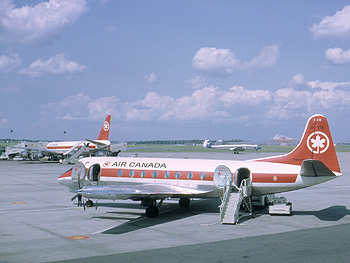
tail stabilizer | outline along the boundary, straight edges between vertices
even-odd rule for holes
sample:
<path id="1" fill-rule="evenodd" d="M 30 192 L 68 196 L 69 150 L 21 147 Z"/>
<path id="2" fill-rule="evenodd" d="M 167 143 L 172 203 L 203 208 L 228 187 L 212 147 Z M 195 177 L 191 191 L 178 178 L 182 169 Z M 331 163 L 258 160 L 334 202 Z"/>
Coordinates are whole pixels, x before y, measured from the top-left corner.
<path id="1" fill-rule="evenodd" d="M 294 150 L 288 154 L 274 157 L 259 159 L 257 161 L 271 162 L 276 163 L 281 163 L 297 165 L 302 165 L 303 160 L 309 159 L 318 160 L 327 166 L 330 170 L 334 172 L 341 173 L 333 141 L 327 119 L 324 115 L 317 114 L 310 117 L 307 123 L 303 134 L 301 140 Z"/>
<path id="2" fill-rule="evenodd" d="M 211 148 L 211 144 L 210 140 L 204 140 L 202 145 L 204 149 L 205 148 Z"/>
<path id="3" fill-rule="evenodd" d="M 109 140 L 110 125 L 111 119 L 111 115 L 107 115 L 107 116 L 103 124 L 99 135 L 97 139 L 98 140 Z"/>

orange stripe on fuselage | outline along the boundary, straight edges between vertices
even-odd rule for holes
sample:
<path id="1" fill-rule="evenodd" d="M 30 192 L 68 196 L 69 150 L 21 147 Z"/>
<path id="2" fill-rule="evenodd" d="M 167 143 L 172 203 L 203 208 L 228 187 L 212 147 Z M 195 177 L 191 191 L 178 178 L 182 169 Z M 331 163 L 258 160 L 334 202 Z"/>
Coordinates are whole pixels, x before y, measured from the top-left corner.
<path id="1" fill-rule="evenodd" d="M 71 146 L 48 146 L 47 149 L 50 150 L 58 150 L 56 149 L 63 150 L 68 150 L 72 148 L 73 146 L 73 145 Z M 96 146 L 89 146 L 90 149 L 92 149 L 96 148 Z M 78 146 L 74 149 L 84 147 L 82 146 Z"/>
<path id="2" fill-rule="evenodd" d="M 71 177 L 72 172 L 72 168 L 70 169 L 61 175 L 59 178 L 66 178 Z"/>
<path id="3" fill-rule="evenodd" d="M 255 183 L 295 183 L 298 175 L 296 174 L 278 174 L 260 173 L 253 173 L 252 176 L 252 182 Z"/>
<path id="4" fill-rule="evenodd" d="M 180 171 L 152 170 L 130 169 L 118 169 L 104 168 L 102 170 L 101 177 L 109 177 L 138 178 L 161 179 L 168 179 L 189 180 L 188 177 L 189 173 L 192 173 L 192 177 L 191 180 L 203 180 L 200 175 L 204 172 Z M 298 175 L 296 174 L 280 174 L 258 173 L 252 173 L 252 183 L 295 183 Z M 213 172 L 205 172 L 205 181 L 213 181 Z M 166 172 L 169 172 L 169 178 L 164 177 Z M 176 173 L 180 172 L 180 176 L 178 179 Z M 153 173 L 156 171 L 157 175 L 155 178 Z M 142 176 L 142 172 L 144 172 L 144 176 Z"/>
<path id="5" fill-rule="evenodd" d="M 188 178 L 189 173 L 192 173 L 192 177 L 191 180 L 202 180 L 201 177 L 202 172 L 182 171 L 178 171 L 154 170 L 129 169 L 112 169 L 110 168 L 106 169 L 107 168 L 103 169 L 102 168 L 101 177 L 121 177 L 125 178 L 129 177 L 138 178 L 162 179 L 166 179 L 165 177 L 165 173 L 169 171 L 169 175 L 168 179 L 190 180 Z M 213 179 L 213 172 L 204 172 L 205 174 L 205 181 L 212 181 Z M 180 172 L 180 177 L 176 179 L 176 172 Z M 155 178 L 153 172 L 157 171 L 157 177 Z M 140 176 L 144 170 L 144 176 Z M 122 173 L 119 171 L 123 171 L 121 176 L 118 175 L 118 171 L 120 175 Z M 135 174 L 130 173 L 132 170 Z"/>

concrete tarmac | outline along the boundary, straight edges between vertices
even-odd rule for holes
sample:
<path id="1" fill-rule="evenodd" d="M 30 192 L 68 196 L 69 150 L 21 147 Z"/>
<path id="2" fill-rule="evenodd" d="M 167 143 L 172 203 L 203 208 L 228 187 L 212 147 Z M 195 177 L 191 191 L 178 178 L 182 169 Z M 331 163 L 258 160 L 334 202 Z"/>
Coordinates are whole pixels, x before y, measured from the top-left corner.
<path id="1" fill-rule="evenodd" d="M 270 216 L 266 210 L 256 211 L 256 217 L 242 219 L 238 225 L 220 225 L 219 220 L 219 199 L 194 200 L 189 208 L 180 208 L 176 200 L 165 200 L 158 218 L 147 218 L 139 202 L 127 201 L 99 201 L 98 208 L 89 208 L 85 211 L 70 200 L 73 195 L 68 189 L 57 183 L 57 177 L 71 167 L 54 163 L 33 163 L 10 161 L 0 161 L 0 176 L 1 180 L 0 193 L 0 263 L 9 262 L 172 262 L 332 262 L 349 262 L 350 256 L 349 244 L 350 224 L 350 153 L 337 153 L 343 176 L 329 182 L 308 188 L 277 195 L 287 197 L 289 202 L 293 202 L 293 216 Z M 249 159 L 271 155 L 265 154 L 245 153 L 238 155 L 213 151 L 209 153 L 143 153 L 139 156 L 199 158 L 220 159 Z"/>

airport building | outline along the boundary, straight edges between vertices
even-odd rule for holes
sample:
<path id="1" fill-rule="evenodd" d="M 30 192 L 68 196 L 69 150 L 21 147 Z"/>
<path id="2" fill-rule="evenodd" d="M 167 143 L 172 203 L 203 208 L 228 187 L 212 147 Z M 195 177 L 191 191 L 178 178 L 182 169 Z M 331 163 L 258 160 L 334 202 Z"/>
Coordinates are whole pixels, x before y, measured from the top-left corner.
<path id="1" fill-rule="evenodd" d="M 298 144 L 298 139 L 294 138 L 291 138 L 283 135 L 277 134 L 271 139 L 269 139 L 268 144 L 268 145 L 277 146 L 294 146 Z"/>

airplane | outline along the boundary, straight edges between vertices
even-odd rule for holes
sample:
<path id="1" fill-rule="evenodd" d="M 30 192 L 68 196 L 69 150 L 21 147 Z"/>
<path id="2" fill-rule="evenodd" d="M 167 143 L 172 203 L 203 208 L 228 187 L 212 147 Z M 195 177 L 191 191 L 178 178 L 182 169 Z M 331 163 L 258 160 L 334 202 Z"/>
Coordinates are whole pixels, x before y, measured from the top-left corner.
<path id="1" fill-rule="evenodd" d="M 255 144 L 237 144 L 219 145 L 212 145 L 210 140 L 204 140 L 202 146 L 203 144 L 203 148 L 222 149 L 228 149 L 232 151 L 236 154 L 238 154 L 239 151 L 243 151 L 247 149 L 252 149 L 257 150 L 261 149 L 261 147 Z"/>
<path id="2" fill-rule="evenodd" d="M 107 115 L 100 132 L 98 138 L 95 140 L 86 139 L 81 141 L 69 141 L 55 142 L 51 142 L 47 144 L 46 149 L 39 149 L 27 147 L 15 147 L 18 148 L 24 149 L 24 151 L 21 155 L 25 158 L 29 157 L 32 152 L 34 157 L 36 159 L 44 158 L 42 157 L 46 156 L 52 156 L 59 159 L 66 159 L 71 155 L 78 149 L 84 147 L 87 153 L 97 153 L 104 150 L 110 146 L 109 135 L 110 129 L 111 115 Z"/>
<path id="3" fill-rule="evenodd" d="M 287 154 L 276 156 L 245 161 L 232 160 L 149 158 L 117 157 L 91 157 L 82 159 L 57 179 L 59 183 L 69 188 L 76 193 L 72 200 L 78 197 L 87 199 L 86 206 L 92 206 L 94 202 L 90 199 L 131 199 L 147 206 L 146 217 L 154 217 L 158 216 L 160 206 L 166 198 L 179 198 L 179 205 L 186 208 L 190 203 L 190 198 L 222 198 L 225 187 L 229 187 L 237 192 L 242 186 L 243 182 L 250 180 L 252 196 L 258 196 L 278 193 L 300 189 L 319 184 L 342 176 L 328 123 L 325 116 L 318 114 L 309 118 L 300 142 L 293 151 Z"/>

